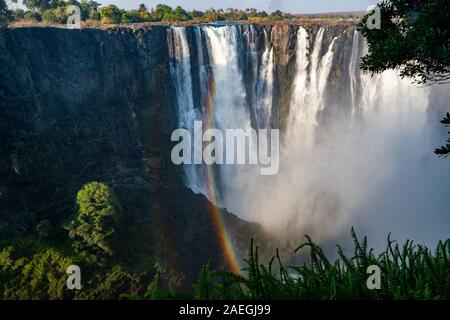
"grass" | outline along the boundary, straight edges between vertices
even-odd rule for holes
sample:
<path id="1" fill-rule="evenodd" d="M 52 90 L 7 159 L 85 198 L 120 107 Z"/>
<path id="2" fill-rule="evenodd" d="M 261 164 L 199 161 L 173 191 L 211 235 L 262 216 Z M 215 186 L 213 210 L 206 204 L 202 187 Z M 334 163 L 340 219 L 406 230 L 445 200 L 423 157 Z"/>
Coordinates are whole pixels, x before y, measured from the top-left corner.
<path id="1" fill-rule="evenodd" d="M 220 300 L 224 299 L 239 300 L 341 300 L 350 299 L 375 300 L 396 300 L 400 299 L 417 300 L 433 300 L 450 299 L 450 240 L 441 241 L 433 252 L 421 245 L 414 245 L 412 241 L 407 241 L 401 246 L 388 238 L 386 250 L 377 256 L 372 249 L 368 250 L 367 237 L 360 241 L 352 228 L 351 233 L 354 245 L 353 256 L 347 256 L 338 244 L 337 249 L 338 258 L 332 262 L 326 257 L 321 247 L 316 244 L 306 235 L 306 242 L 297 248 L 296 252 L 303 250 L 309 250 L 308 260 L 303 264 L 294 266 L 284 266 L 277 252 L 268 265 L 259 264 L 258 247 L 251 241 L 243 275 L 234 274 L 226 271 L 213 271 L 208 264 L 202 268 L 197 282 L 194 286 L 194 295 L 188 298 L 202 300 Z M 373 290 L 367 288 L 367 268 L 372 265 L 377 265 L 381 270 L 381 288 Z M 175 298 L 178 296 L 169 294 L 166 298 Z M 151 298 L 162 298 L 155 295 Z"/>

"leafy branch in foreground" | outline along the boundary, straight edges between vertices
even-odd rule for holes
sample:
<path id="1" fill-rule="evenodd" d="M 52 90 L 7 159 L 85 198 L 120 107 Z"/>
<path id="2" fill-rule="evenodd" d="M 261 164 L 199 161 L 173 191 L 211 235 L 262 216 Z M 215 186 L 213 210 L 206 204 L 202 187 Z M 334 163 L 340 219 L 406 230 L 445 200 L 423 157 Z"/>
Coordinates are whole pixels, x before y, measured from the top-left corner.
<path id="1" fill-rule="evenodd" d="M 245 277 L 225 271 L 211 271 L 208 265 L 202 269 L 199 280 L 195 285 L 195 299 L 207 300 L 218 299 L 256 299 L 271 300 L 284 299 L 288 300 L 303 299 L 329 300 L 340 299 L 450 299 L 450 239 L 439 243 L 434 253 L 421 245 L 413 245 L 412 241 L 406 241 L 402 247 L 397 244 L 388 237 L 388 243 L 385 251 L 378 255 L 374 254 L 373 250 L 368 248 L 366 236 L 361 242 L 352 228 L 352 235 L 354 246 L 353 256 L 347 256 L 342 248 L 338 246 L 338 258 L 334 261 L 330 261 L 325 255 L 321 247 L 316 244 L 307 235 L 305 243 L 298 247 L 297 252 L 309 248 L 309 255 L 307 260 L 303 265 L 285 267 L 281 261 L 278 251 L 266 267 L 259 262 L 258 249 L 253 240 L 250 243 L 249 254 L 246 260 L 247 266 L 244 270 Z M 368 276 L 366 268 L 371 265 L 378 265 L 381 270 L 381 290 L 369 290 L 366 285 Z"/>
<path id="2" fill-rule="evenodd" d="M 362 58 L 361 68 L 372 73 L 379 73 L 389 69 L 400 69 L 400 76 L 412 78 L 419 84 L 448 83 L 450 79 L 450 48 L 449 44 L 450 32 L 448 13 L 450 9 L 450 2 L 446 0 L 384 0 L 377 4 L 380 13 L 381 29 L 371 28 L 367 22 L 371 19 L 371 14 L 366 15 L 359 24 L 359 28 L 368 43 L 368 54 Z"/>
<path id="3" fill-rule="evenodd" d="M 447 157 L 450 153 L 450 138 L 447 139 L 447 144 L 444 146 L 435 150 L 435 153 L 440 156 L 443 157 Z M 447 113 L 443 120 L 441 120 L 441 123 L 445 125 L 445 127 L 450 127 L 450 113 Z M 448 133 L 450 136 L 450 131 Z"/>

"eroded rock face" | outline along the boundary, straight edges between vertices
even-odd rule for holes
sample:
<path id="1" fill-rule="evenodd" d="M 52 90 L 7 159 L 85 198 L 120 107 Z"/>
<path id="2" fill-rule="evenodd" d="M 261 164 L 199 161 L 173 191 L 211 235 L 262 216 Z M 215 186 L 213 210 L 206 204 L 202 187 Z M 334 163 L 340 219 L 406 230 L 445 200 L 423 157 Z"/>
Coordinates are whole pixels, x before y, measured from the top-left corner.
<path id="1" fill-rule="evenodd" d="M 96 180 L 110 183 L 118 194 L 129 223 L 138 225 L 136 238 L 143 246 L 133 249 L 156 256 L 183 273 L 181 287 L 185 287 L 195 278 L 200 267 L 210 259 L 216 267 L 225 266 L 207 200 L 204 196 L 195 195 L 184 187 L 181 167 L 174 166 L 170 159 L 171 142 L 170 135 L 178 125 L 175 91 L 170 72 L 170 61 L 166 27 L 161 26 L 134 28 L 66 30 L 53 28 L 25 28 L 0 30 L 0 190 L 1 220 L 6 221 L 6 228 L 14 216 L 26 212 L 34 213 L 37 220 L 48 219 L 56 225 L 72 213 L 75 194 L 85 183 Z M 297 25 L 254 25 L 257 49 L 262 53 L 266 41 L 271 41 L 274 49 L 274 82 L 272 120 L 273 127 L 284 128 L 289 110 L 295 71 Z M 346 63 L 348 38 L 352 35 L 352 27 L 326 27 L 323 55 L 334 37 L 340 37 L 336 42 L 337 51 L 335 67 L 329 75 L 338 81 L 339 63 Z M 230 214 L 225 213 L 236 246 L 244 256 L 249 238 L 258 234 L 263 237 L 259 226 L 247 223 Z M 199 89 L 197 83 L 196 60 L 192 59 L 194 99 Z M 192 42 L 195 35 L 192 27 L 188 27 L 188 39 L 194 56 L 198 49 Z M 314 37 L 320 26 L 307 26 L 308 34 Z M 343 104 L 333 100 L 337 95 L 330 92 L 326 97 L 329 103 Z M 250 25 L 241 25 L 242 34 L 249 31 Z M 241 68 L 250 68 L 244 57 Z M 24 232 L 33 226 L 24 226 Z M 331 90 L 340 90 L 338 85 Z"/>
<path id="2" fill-rule="evenodd" d="M 125 28 L 105 31 L 92 29 L 68 30 L 49 28 L 29 28 L 0 30 L 0 149 L 1 219 L 6 230 L 13 219 L 26 211 L 34 214 L 37 220 L 48 219 L 56 225 L 72 214 L 76 192 L 88 181 L 102 181 L 111 184 L 118 194 L 128 223 L 136 225 L 135 241 L 143 246 L 133 249 L 156 257 L 182 273 L 179 288 L 189 289 L 201 266 L 211 259 L 216 267 L 225 267 L 224 261 L 210 214 L 209 203 L 203 196 L 197 196 L 185 188 L 180 169 L 170 162 L 170 134 L 178 125 L 173 84 L 170 74 L 166 27 L 148 27 L 134 30 Z M 239 222 L 239 233 L 245 232 L 245 222 Z M 25 226 L 23 232 L 27 233 L 34 226 Z M 230 216 L 231 221 L 241 221 L 236 217 Z"/>

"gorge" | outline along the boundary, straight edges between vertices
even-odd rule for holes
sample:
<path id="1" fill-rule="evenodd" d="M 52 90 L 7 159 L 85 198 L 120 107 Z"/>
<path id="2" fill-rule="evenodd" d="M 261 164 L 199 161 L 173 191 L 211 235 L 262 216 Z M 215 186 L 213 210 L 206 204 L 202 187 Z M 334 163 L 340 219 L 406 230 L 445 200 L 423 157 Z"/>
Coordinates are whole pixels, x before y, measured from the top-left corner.
<path id="1" fill-rule="evenodd" d="M 71 30 L 52 28 L 17 28 L 0 30 L 0 173 L 2 234 L 19 224 L 13 217 L 25 211 L 57 225 L 72 212 L 74 196 L 84 183 L 95 180 L 110 183 L 117 192 L 129 222 L 137 227 L 135 236 L 143 243 L 137 251 L 157 257 L 182 274 L 190 284 L 201 266 L 211 259 L 214 265 L 237 269 L 251 237 L 261 238 L 269 249 L 281 246 L 291 250 L 307 233 L 324 245 L 340 241 L 352 225 L 379 245 L 390 231 L 398 239 L 412 237 L 422 244 L 448 238 L 449 217 L 446 206 L 450 189 L 449 164 L 434 156 L 432 150 L 443 141 L 438 121 L 447 109 L 450 96 L 447 86 L 417 88 L 394 71 L 372 76 L 359 71 L 359 62 L 365 51 L 364 40 L 352 25 L 290 25 L 215 24 L 198 26 L 156 26 Z M 207 128 L 230 129 L 280 129 L 280 172 L 273 176 L 261 176 L 257 166 L 176 165 L 171 162 L 171 133 L 181 127 L 193 133 L 195 121 L 202 121 Z"/>

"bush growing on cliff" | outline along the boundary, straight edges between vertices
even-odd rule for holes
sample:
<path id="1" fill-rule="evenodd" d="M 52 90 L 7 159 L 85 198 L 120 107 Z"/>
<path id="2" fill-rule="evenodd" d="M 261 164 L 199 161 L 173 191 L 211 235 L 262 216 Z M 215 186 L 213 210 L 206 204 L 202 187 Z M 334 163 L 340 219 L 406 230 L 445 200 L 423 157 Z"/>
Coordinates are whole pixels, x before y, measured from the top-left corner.
<path id="1" fill-rule="evenodd" d="M 124 11 L 121 17 L 121 22 L 124 23 L 136 23 L 143 22 L 144 20 L 141 16 L 139 11 L 137 10 Z"/>
<path id="2" fill-rule="evenodd" d="M 76 198 L 75 215 L 66 227 L 69 232 L 69 237 L 73 240 L 73 244 L 76 251 L 80 253 L 90 253 L 100 258 L 113 255 L 115 249 L 117 245 L 117 230 L 122 219 L 122 212 L 121 207 L 112 189 L 107 184 L 96 182 L 92 182 L 85 185 L 78 193 Z"/>
<path id="3" fill-rule="evenodd" d="M 204 12 L 196 10 L 189 12 L 180 6 L 173 8 L 165 4 L 158 4 L 150 13 L 145 4 L 141 4 L 136 10 L 126 10 L 118 8 L 116 5 L 109 5 L 101 7 L 100 3 L 90 0 L 77 1 L 77 0 L 60 1 L 23 0 L 23 4 L 30 10 L 26 12 L 18 12 L 14 17 L 14 21 L 27 20 L 36 22 L 43 20 L 48 23 L 57 24 L 65 24 L 68 18 L 62 19 L 61 12 L 66 12 L 68 5 L 76 5 L 80 7 L 82 21 L 90 20 L 99 21 L 104 24 L 134 23 L 147 22 L 183 22 L 193 20 L 206 22 L 227 21 L 235 21 L 250 20 L 254 22 L 261 22 L 266 19 L 279 20 L 290 18 L 289 17 L 278 10 L 269 16 L 266 11 L 259 11 L 253 8 L 242 10 L 231 8 L 225 10 L 212 8 Z M 58 10 L 61 11 L 58 15 Z"/>
<path id="4" fill-rule="evenodd" d="M 105 24 L 117 24 L 121 22 L 122 14 L 122 12 L 117 6 L 113 5 L 108 5 L 108 6 L 100 8 L 99 11 L 101 22 Z"/>
<path id="5" fill-rule="evenodd" d="M 13 11 L 11 15 L 14 22 L 15 21 L 19 21 L 23 19 L 24 19 L 25 15 L 25 11 L 22 9 L 17 9 Z"/>
<path id="6" fill-rule="evenodd" d="M 61 23 L 58 19 L 55 13 L 55 10 L 51 9 L 44 11 L 42 15 L 42 20 L 47 23 Z"/>

